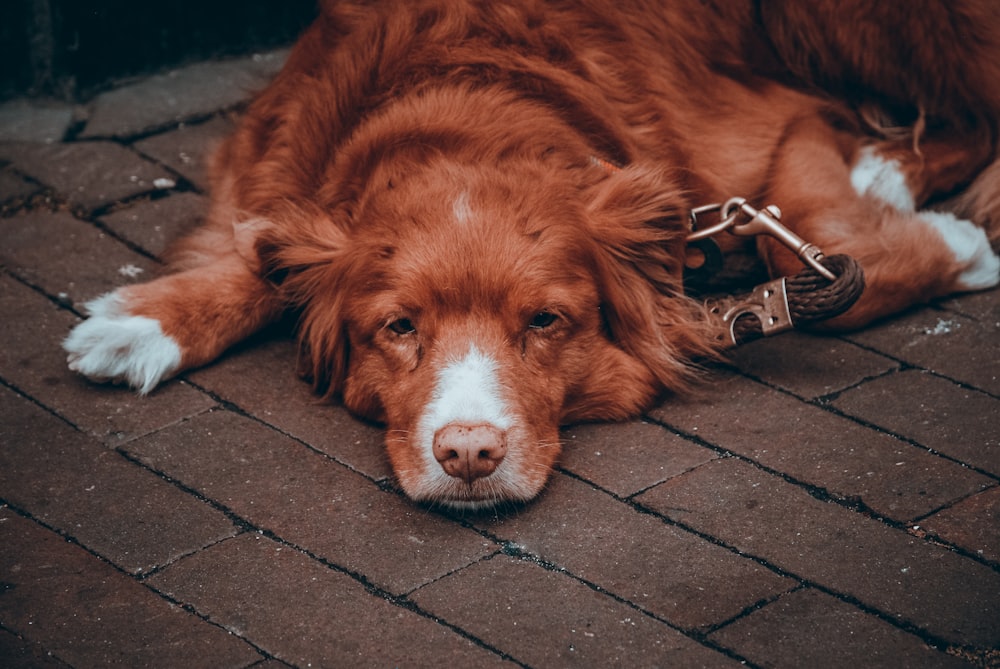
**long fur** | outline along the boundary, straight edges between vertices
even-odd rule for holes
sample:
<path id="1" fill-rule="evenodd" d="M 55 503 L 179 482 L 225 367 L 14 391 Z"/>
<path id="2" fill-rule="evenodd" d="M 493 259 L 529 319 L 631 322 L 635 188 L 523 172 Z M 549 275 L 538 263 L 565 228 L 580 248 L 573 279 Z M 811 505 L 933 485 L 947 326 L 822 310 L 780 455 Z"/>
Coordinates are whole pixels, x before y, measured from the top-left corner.
<path id="1" fill-rule="evenodd" d="M 388 426 L 387 450 L 401 485 L 413 498 L 468 507 L 531 497 L 542 487 L 558 455 L 558 426 L 566 421 L 621 419 L 637 414 L 668 391 L 685 392 L 698 373 L 695 361 L 716 355 L 717 343 L 701 307 L 685 296 L 682 278 L 689 209 L 738 195 L 781 207 L 788 226 L 829 253 L 852 253 L 865 268 L 869 287 L 856 306 L 829 326 L 850 329 L 944 293 L 996 285 L 1000 264 L 979 225 L 995 240 L 1000 217 L 996 140 L 1000 94 L 1000 5 L 990 0 L 922 0 L 909 10 L 858 0 L 677 0 L 666 3 L 650 0 L 327 0 L 273 83 L 257 97 L 214 160 L 212 208 L 206 226 L 178 243 L 169 275 L 115 294 L 122 316 L 153 320 L 182 355 L 164 374 L 208 363 L 234 343 L 291 308 L 300 314 L 300 368 L 318 392 Z M 477 420 L 474 408 L 438 407 L 461 396 L 440 386 L 457 374 L 473 388 L 478 378 L 490 387 L 491 408 Z M 774 276 L 797 272 L 802 264 L 781 245 L 762 239 L 756 249 Z M 123 359 L 84 372 L 98 379 L 136 368 L 155 369 L 140 346 L 122 346 Z M 82 360 L 95 336 L 122 337 L 102 330 L 67 342 L 73 360 Z M 460 425 L 435 426 L 429 405 L 442 416 L 464 416 Z M 744 243 L 723 239 L 726 251 Z"/>

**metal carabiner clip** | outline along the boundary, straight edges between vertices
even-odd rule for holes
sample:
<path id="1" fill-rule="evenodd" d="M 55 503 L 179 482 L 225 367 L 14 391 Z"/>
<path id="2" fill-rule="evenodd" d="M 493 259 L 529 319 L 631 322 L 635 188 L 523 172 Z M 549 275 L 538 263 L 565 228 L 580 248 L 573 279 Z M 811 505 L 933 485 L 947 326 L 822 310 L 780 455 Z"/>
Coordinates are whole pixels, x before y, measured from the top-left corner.
<path id="1" fill-rule="evenodd" d="M 724 221 L 735 218 L 737 210 L 750 219 L 744 223 L 733 224 L 727 231 L 738 236 L 753 236 L 764 234 L 775 238 L 792 251 L 806 264 L 832 283 L 837 279 L 836 275 L 818 261 L 825 256 L 818 247 L 801 239 L 779 221 L 782 211 L 776 206 L 772 205 L 759 210 L 747 203 L 744 198 L 733 198 L 720 207 L 720 215 Z"/>

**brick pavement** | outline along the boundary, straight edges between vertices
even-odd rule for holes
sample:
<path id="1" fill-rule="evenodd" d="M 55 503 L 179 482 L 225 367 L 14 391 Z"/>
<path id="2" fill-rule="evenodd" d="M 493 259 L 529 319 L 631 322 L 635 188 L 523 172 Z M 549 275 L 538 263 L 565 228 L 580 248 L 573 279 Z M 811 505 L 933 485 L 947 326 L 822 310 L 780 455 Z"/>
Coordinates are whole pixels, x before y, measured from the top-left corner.
<path id="1" fill-rule="evenodd" d="M 196 65 L 113 90 L 81 108 L 21 101 L 0 106 L 0 663 L 8 667 L 162 666 L 166 667 L 415 666 L 1000 666 L 1000 291 L 948 299 L 848 337 L 789 335 L 747 346 L 713 374 L 701 399 L 672 399 L 629 424 L 569 426 L 561 469 L 536 503 L 483 516 L 454 517 L 412 505 L 393 488 L 377 428 L 315 401 L 295 375 L 288 327 L 275 327 L 208 368 L 185 375 L 142 399 L 120 388 L 92 385 L 67 371 L 59 344 L 90 297 L 154 273 L 168 240 L 197 222 L 205 207 L 204 156 L 229 129 L 248 91 L 263 84 L 285 54 Z"/>

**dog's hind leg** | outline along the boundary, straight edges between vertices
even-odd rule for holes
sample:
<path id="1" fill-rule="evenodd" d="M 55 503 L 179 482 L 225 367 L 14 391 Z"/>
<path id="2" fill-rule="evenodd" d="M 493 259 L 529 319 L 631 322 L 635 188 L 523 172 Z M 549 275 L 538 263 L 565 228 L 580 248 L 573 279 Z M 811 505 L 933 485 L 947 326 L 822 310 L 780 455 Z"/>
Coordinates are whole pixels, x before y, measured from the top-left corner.
<path id="1" fill-rule="evenodd" d="M 858 148 L 855 140 L 818 121 L 801 123 L 785 140 L 772 168 L 766 202 L 777 204 L 783 211 L 782 221 L 804 239 L 819 246 L 827 255 L 846 253 L 859 261 L 865 271 L 867 288 L 857 304 L 845 314 L 827 323 L 834 329 L 855 328 L 927 300 L 952 293 L 991 288 L 1000 282 L 1000 263 L 983 228 L 950 212 L 921 209 L 926 199 L 971 177 L 983 162 L 982 148 L 961 143 L 926 144 L 921 155 L 900 153 L 887 143 Z M 759 249 L 773 276 L 796 274 L 803 266 L 789 251 L 770 240 L 762 240 Z"/>
<path id="2" fill-rule="evenodd" d="M 180 241 L 177 260 L 170 265 L 171 273 L 147 283 L 120 288 L 88 303 L 89 318 L 74 329 L 64 342 L 70 368 L 94 380 L 123 382 L 146 394 L 159 383 L 181 371 L 209 363 L 229 347 L 279 317 L 283 307 L 273 287 L 257 276 L 238 251 L 233 226 L 229 224 L 213 225 L 209 224 Z"/>

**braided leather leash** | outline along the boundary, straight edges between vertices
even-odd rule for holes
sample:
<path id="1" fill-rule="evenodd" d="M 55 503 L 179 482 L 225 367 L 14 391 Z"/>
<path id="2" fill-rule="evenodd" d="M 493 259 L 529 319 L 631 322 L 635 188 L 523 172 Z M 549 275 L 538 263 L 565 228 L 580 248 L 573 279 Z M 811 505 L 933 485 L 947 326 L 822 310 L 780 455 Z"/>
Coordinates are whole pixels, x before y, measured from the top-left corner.
<path id="1" fill-rule="evenodd" d="M 704 241 L 724 231 L 739 236 L 769 235 L 778 239 L 801 258 L 806 266 L 800 273 L 761 284 L 747 295 L 705 300 L 707 311 L 718 327 L 718 339 L 733 347 L 795 328 L 807 328 L 837 316 L 847 311 L 863 293 L 865 286 L 864 274 L 858 262 L 847 255 L 824 256 L 819 248 L 802 240 L 779 222 L 780 210 L 772 205 L 760 211 L 751 206 L 742 198 L 733 198 L 724 204 L 699 207 L 691 212 L 692 231 L 687 238 L 689 243 L 698 245 L 704 254 Z M 707 228 L 699 229 L 699 216 L 719 210 L 721 221 Z"/>

